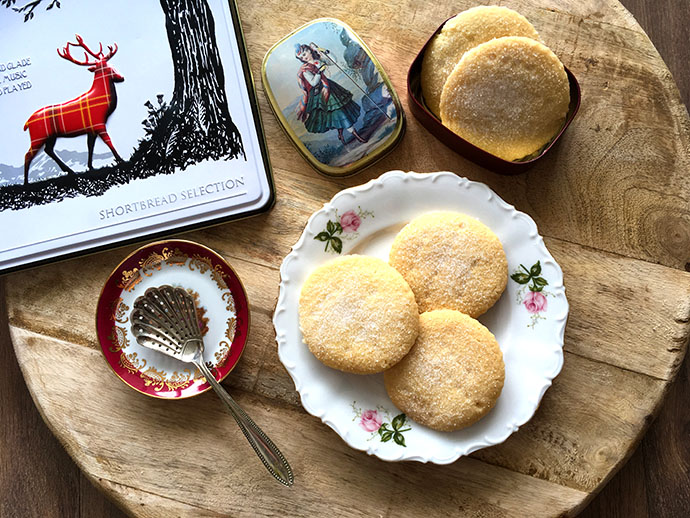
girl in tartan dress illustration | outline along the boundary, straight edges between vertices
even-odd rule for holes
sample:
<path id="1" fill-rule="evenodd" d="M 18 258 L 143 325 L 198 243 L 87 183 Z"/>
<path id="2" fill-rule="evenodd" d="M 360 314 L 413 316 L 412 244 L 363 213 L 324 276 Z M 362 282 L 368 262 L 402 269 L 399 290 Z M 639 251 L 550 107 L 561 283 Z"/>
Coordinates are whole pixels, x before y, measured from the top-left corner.
<path id="1" fill-rule="evenodd" d="M 297 108 L 297 118 L 304 123 L 306 130 L 312 133 L 324 133 L 333 129 L 337 130 L 339 140 L 345 145 L 344 130 L 350 131 L 356 140 L 362 143 L 367 142 L 357 132 L 354 127 L 360 113 L 360 107 L 353 99 L 352 93 L 333 80 L 326 78 L 324 73 L 327 66 L 315 44 L 306 45 L 300 44 L 295 45 L 295 57 L 303 63 L 298 72 L 298 84 L 303 91 L 303 95 Z"/>

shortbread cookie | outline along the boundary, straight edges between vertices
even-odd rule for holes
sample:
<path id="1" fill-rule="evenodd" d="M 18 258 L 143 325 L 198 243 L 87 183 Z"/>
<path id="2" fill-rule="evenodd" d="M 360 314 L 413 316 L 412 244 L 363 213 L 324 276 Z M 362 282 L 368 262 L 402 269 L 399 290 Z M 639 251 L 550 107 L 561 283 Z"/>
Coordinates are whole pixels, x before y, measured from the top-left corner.
<path id="1" fill-rule="evenodd" d="M 422 64 L 421 81 L 422 90 L 426 104 L 435 115 L 440 116 L 440 106 L 442 90 L 447 79 L 465 52 L 480 44 L 495 38 L 507 36 L 523 36 L 539 40 L 539 34 L 525 17 L 514 11 L 505 7 L 489 6 L 478 6 L 463 12 L 447 21 L 426 49 Z"/>
<path id="2" fill-rule="evenodd" d="M 503 388 L 505 368 L 502 353 L 493 334 L 479 322 L 461 312 L 449 310 L 438 310 L 421 314 L 419 335 L 411 351 L 396 365 L 384 373 L 385 388 L 394 405 L 416 422 L 439 431 L 454 431 L 470 426 L 488 413 L 494 406 Z"/>
<path id="3" fill-rule="evenodd" d="M 418 310 L 413 293 L 403 277 L 382 259 L 357 255 L 348 255 L 334 259 L 316 268 L 309 276 L 302 287 L 299 303 L 299 321 L 304 340 L 312 353 L 327 366 L 343 371 L 360 374 L 368 374 L 381 372 L 398 362 L 412 347 L 418 332 Z"/>
<path id="4" fill-rule="evenodd" d="M 530 38 L 518 37 L 503 37 L 479 45 L 466 53 L 447 79 L 441 96 L 440 113 L 444 125 L 460 136 L 478 147 L 506 160 L 512 161 L 521 159 L 538 151 L 556 135 L 565 122 L 570 100 L 569 81 L 563 66 L 557 56 L 544 45 Z"/>
<path id="5" fill-rule="evenodd" d="M 455 309 L 474 317 L 481 315 L 496 302 L 506 287 L 508 274 L 505 252 L 497 236 L 486 226 L 477 220 L 464 214 L 449 212 L 431 212 L 416 218 L 403 228 L 395 238 L 390 252 L 389 263 L 400 272 L 414 292 L 420 312 L 438 309 Z"/>

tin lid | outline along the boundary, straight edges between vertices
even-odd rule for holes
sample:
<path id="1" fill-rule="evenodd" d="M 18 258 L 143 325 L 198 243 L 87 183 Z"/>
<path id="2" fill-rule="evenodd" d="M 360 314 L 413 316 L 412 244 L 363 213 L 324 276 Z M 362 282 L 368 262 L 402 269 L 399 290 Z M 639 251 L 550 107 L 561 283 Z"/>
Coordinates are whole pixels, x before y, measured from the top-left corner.
<path id="1" fill-rule="evenodd" d="M 403 135 L 405 124 L 404 113 L 395 90 L 379 62 L 367 46 L 351 28 L 336 18 L 320 18 L 312 21 L 289 34 L 278 42 L 267 53 L 262 64 L 262 78 L 265 91 L 272 108 L 286 133 L 303 156 L 318 171 L 329 176 L 345 176 L 353 174 L 380 159 L 394 147 Z"/>

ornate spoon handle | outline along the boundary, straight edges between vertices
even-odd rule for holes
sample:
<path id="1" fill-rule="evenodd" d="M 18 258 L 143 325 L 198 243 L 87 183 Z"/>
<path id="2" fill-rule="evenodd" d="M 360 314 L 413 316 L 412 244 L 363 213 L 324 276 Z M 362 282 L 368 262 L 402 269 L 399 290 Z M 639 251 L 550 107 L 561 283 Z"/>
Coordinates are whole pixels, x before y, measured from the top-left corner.
<path id="1" fill-rule="evenodd" d="M 280 482 L 287 486 L 292 486 L 294 482 L 294 476 L 291 468 L 281 452 L 261 429 L 232 398 L 216 379 L 202 360 L 193 362 L 202 373 L 229 410 L 252 447 L 270 473 Z"/>

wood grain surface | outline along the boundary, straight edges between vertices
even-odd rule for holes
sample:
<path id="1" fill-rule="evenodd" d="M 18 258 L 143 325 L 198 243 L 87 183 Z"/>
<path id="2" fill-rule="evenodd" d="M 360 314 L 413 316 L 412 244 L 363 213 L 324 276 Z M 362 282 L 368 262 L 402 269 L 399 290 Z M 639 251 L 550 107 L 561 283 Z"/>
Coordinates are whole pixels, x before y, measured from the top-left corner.
<path id="1" fill-rule="evenodd" d="M 683 0 L 623 0 L 623 4 L 635 14 L 673 73 L 681 93 L 650 41 L 627 11 L 615 1 L 517 0 L 502 3 L 523 12 L 581 82 L 584 101 L 581 112 L 555 154 L 531 173 L 515 178 L 498 177 L 451 154 L 411 118 L 404 141 L 387 159 L 353 178 L 335 181 L 317 176 L 298 156 L 276 124 L 257 83 L 278 191 L 277 206 L 266 215 L 185 235 L 215 248 L 229 259 L 244 281 L 251 303 L 253 327 L 246 353 L 226 384 L 277 441 L 297 472 L 297 486 L 291 490 L 278 487 L 248 455 L 231 419 L 210 393 L 175 405 L 143 397 L 121 385 L 101 359 L 93 329 L 95 300 L 105 277 L 131 247 L 15 275 L 5 279 L 15 350 L 11 347 L 4 305 L 0 314 L 0 424 L 0 517 L 121 518 L 125 515 L 94 488 L 92 482 L 131 516 L 399 516 L 553 516 L 578 514 L 593 493 L 603 489 L 580 515 L 586 517 L 681 517 L 690 509 L 689 362 L 681 363 L 687 342 L 690 311 L 690 175 L 690 125 L 684 106 L 690 98 L 688 3 Z M 293 386 L 278 360 L 270 317 L 277 293 L 277 268 L 309 214 L 341 188 L 356 185 L 393 168 L 454 171 L 485 183 L 536 220 L 549 248 L 564 270 L 571 312 L 566 334 L 565 365 L 532 421 L 502 445 L 482 450 L 447 467 L 413 463 L 388 464 L 350 449 L 329 429 L 303 411 Z M 313 17 L 328 15 L 344 19 L 362 36 L 383 63 L 406 107 L 404 82 L 408 63 L 439 21 L 472 3 L 457 1 L 442 9 L 431 2 L 246 2 L 239 3 L 255 78 L 265 50 L 288 31 Z M 189 455 L 162 430 L 192 416 L 191 424 L 176 430 L 191 440 Z M 660 415 L 624 468 L 613 476 L 634 450 L 657 411 Z M 199 460 L 224 465 L 196 476 Z M 147 435 L 132 438 L 133 423 Z M 44 426 L 29 389 L 48 425 Z M 79 462 L 81 473 L 64 450 Z M 402 21 L 394 30 L 389 20 Z"/>

